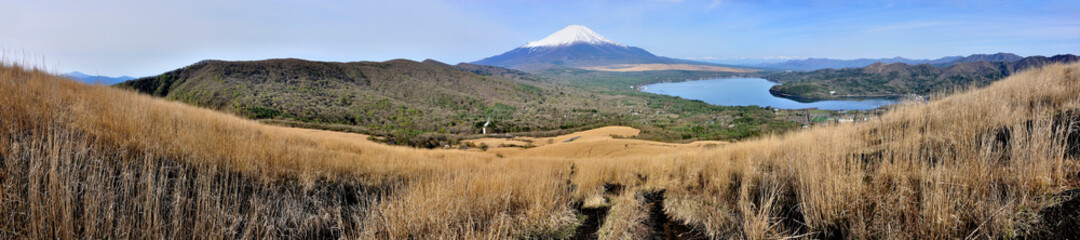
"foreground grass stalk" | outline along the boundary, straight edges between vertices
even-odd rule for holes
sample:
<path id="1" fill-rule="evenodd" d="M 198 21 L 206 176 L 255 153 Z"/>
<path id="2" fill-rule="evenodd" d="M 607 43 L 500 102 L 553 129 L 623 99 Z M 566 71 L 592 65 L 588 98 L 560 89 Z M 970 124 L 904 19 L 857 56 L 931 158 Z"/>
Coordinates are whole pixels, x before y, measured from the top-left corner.
<path id="1" fill-rule="evenodd" d="M 0 238 L 66 239 L 161 238 L 223 238 L 506 239 L 521 238 L 564 239 L 574 237 L 583 201 L 600 202 L 596 196 L 615 196 L 612 207 L 599 231 L 606 238 L 653 238 L 673 231 L 646 227 L 656 220 L 642 221 L 643 210 L 661 203 L 662 211 L 648 211 L 649 219 L 664 219 L 667 228 L 684 225 L 711 238 L 768 239 L 792 237 L 874 239 L 1005 238 L 1058 238 L 1080 229 L 1076 214 L 1065 211 L 1078 202 L 1068 190 L 1080 187 L 1080 65 L 1054 65 L 1015 75 L 985 88 L 956 93 L 931 102 L 902 104 L 877 120 L 858 124 L 820 127 L 793 133 L 673 154 L 574 159 L 539 156 L 500 157 L 482 152 L 413 149 L 376 144 L 363 135 L 269 126 L 228 115 L 101 86 L 88 86 L 41 72 L 13 66 L 0 67 Z"/>

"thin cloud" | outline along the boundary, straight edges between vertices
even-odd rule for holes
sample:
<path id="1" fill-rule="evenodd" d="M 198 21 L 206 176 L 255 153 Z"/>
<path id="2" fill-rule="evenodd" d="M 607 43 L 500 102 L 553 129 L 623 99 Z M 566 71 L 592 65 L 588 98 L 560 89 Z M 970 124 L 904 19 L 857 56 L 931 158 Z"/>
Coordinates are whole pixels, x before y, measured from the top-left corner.
<path id="1" fill-rule="evenodd" d="M 713 0 L 706 8 L 706 10 L 712 10 L 719 7 L 723 4 L 723 0 Z"/>

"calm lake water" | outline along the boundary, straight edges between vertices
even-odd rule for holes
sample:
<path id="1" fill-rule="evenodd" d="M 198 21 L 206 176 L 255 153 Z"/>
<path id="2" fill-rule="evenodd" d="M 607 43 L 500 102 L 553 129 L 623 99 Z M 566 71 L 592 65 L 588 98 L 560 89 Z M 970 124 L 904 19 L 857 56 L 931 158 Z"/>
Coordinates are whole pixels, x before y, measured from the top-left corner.
<path id="1" fill-rule="evenodd" d="M 643 91 L 651 93 L 662 94 L 703 101 L 714 105 L 735 106 L 742 106 L 755 105 L 763 107 L 769 106 L 775 108 L 792 109 L 815 108 L 829 110 L 863 110 L 872 109 L 882 106 L 897 103 L 895 99 L 880 98 L 872 99 L 846 100 L 831 100 L 810 102 L 806 103 L 774 96 L 768 92 L 771 86 L 778 84 L 761 78 L 729 78 L 725 79 L 715 79 L 653 84 L 645 85 Z"/>

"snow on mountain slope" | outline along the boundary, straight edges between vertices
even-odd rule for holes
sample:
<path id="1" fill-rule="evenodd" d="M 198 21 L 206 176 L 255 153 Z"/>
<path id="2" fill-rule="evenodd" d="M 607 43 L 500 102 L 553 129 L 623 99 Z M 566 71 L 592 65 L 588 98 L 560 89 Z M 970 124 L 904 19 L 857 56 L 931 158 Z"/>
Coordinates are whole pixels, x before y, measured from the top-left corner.
<path id="1" fill-rule="evenodd" d="M 711 65 L 706 63 L 657 56 L 641 48 L 624 45 L 603 37 L 585 26 L 577 25 L 571 25 L 538 41 L 533 41 L 504 53 L 472 62 L 474 64 L 510 68 L 525 71 L 537 71 L 554 67 L 594 68 L 599 71 L 644 71 L 667 70 L 709 71 L 718 71 L 729 72 L 731 69 L 696 66 L 700 65 Z"/>
<path id="2" fill-rule="evenodd" d="M 531 41 L 521 47 L 526 48 L 547 47 L 568 46 L 576 43 L 599 44 L 611 44 L 625 47 L 625 45 L 610 40 L 598 34 L 585 26 L 579 25 L 569 25 L 563 29 L 552 34 L 545 38 L 538 41 Z"/>

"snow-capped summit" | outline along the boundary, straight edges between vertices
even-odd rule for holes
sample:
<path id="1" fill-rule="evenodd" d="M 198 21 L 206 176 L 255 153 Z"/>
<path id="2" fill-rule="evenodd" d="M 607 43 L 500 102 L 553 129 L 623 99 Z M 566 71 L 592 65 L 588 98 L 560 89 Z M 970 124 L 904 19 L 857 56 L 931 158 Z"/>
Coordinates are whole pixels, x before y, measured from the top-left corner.
<path id="1" fill-rule="evenodd" d="M 537 71 L 559 66 L 564 67 L 592 67 L 624 64 L 706 64 L 686 60 L 682 60 L 656 56 L 643 49 L 618 43 L 600 35 L 585 26 L 577 25 L 571 25 L 538 41 L 533 41 L 505 53 L 473 62 L 475 64 L 503 67 L 527 71 Z"/>
<path id="2" fill-rule="evenodd" d="M 521 47 L 525 48 L 565 46 L 577 43 L 598 44 L 611 44 L 625 47 L 625 45 L 610 40 L 598 34 L 585 26 L 579 25 L 569 25 L 563 29 L 552 34 L 538 41 L 531 41 Z"/>

